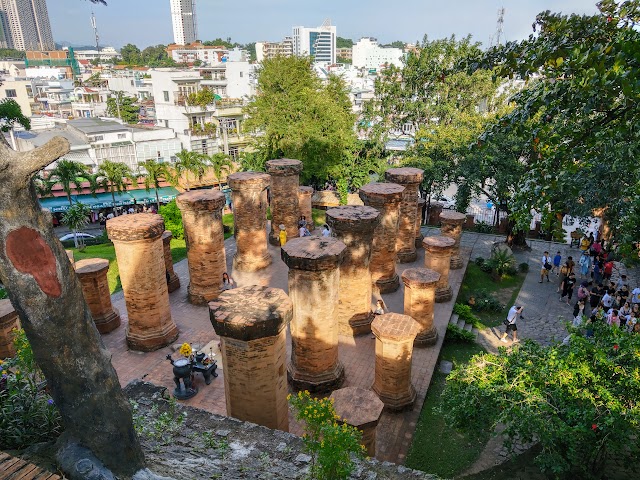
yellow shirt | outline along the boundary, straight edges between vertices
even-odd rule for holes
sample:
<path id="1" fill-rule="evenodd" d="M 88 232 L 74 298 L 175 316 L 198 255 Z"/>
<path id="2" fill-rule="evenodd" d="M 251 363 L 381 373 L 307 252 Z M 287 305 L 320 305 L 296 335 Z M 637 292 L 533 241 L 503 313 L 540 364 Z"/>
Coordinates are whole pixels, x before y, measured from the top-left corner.
<path id="1" fill-rule="evenodd" d="M 287 234 L 286 230 L 281 230 L 279 234 L 280 242 L 281 247 L 285 245 L 287 241 Z"/>

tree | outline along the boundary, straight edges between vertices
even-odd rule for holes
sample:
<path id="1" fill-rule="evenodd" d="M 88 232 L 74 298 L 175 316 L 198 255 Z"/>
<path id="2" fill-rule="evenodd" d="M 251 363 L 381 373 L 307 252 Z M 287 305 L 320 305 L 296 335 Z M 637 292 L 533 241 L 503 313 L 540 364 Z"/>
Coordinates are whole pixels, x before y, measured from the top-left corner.
<path id="1" fill-rule="evenodd" d="M 63 159 L 58 161 L 54 169 L 50 171 L 46 181 L 52 185 L 60 184 L 64 192 L 66 193 L 70 206 L 74 205 L 71 198 L 72 190 L 71 184 L 73 184 L 77 192 L 82 192 L 82 187 L 81 183 L 84 181 L 89 181 L 89 175 L 88 168 L 83 164 L 79 162 Z"/>
<path id="2" fill-rule="evenodd" d="M 7 60 L 24 60 L 26 56 L 26 52 L 18 50 L 6 48 L 0 48 L 0 59 Z"/>
<path id="3" fill-rule="evenodd" d="M 129 124 L 134 124 L 138 123 L 139 111 L 140 111 L 139 106 L 135 104 L 137 98 L 126 96 L 124 91 L 115 91 L 107 100 L 107 115 L 118 118 Z"/>
<path id="4" fill-rule="evenodd" d="M 74 235 L 74 242 L 75 248 L 84 249 L 85 245 L 83 236 L 78 237 L 77 233 L 88 226 L 88 218 L 90 214 L 90 208 L 82 203 L 76 202 L 62 215 L 62 222 L 70 228 Z"/>
<path id="5" fill-rule="evenodd" d="M 404 49 L 405 45 L 405 42 L 398 40 L 397 40 L 387 44 L 383 45 L 383 47 L 387 47 Z"/>
<path id="6" fill-rule="evenodd" d="M 231 38 L 226 38 L 228 39 L 224 40 L 221 38 L 215 38 L 217 39 L 204 41 L 202 45 L 209 46 L 221 46 L 225 47 L 229 49 L 234 48 L 237 44 L 231 42 Z"/>
<path id="7" fill-rule="evenodd" d="M 132 173 L 130 168 L 124 163 L 105 160 L 99 167 L 97 174 L 100 177 L 102 177 L 108 188 L 112 196 L 112 206 L 116 215 L 116 208 L 115 192 L 121 193 L 127 190 L 128 184 L 127 180 L 131 181 L 134 185 L 137 185 L 137 177 Z"/>
<path id="8" fill-rule="evenodd" d="M 190 189 L 190 185 L 189 176 L 192 175 L 197 179 L 201 179 L 204 175 L 207 168 L 207 165 L 203 158 L 203 155 L 197 152 L 183 150 L 176 154 L 177 160 L 173 165 L 175 174 L 172 178 L 174 184 L 177 184 L 183 177 L 185 181 L 185 188 L 188 192 Z"/>
<path id="9" fill-rule="evenodd" d="M 19 105 L 14 99 L 5 99 L 0 102 L 0 132 L 10 132 L 12 140 L 13 142 L 13 129 L 16 124 L 19 124 L 27 130 L 30 130 L 31 125 L 30 123 L 30 119 L 23 114 Z M 8 145 L 4 136 L 4 134 L 0 134 L 0 140 Z"/>
<path id="10" fill-rule="evenodd" d="M 206 161 L 211 169 L 218 184 L 219 190 L 222 191 L 222 185 L 221 180 L 223 173 L 229 174 L 234 165 L 229 156 L 229 155 L 222 153 L 216 153 L 207 157 Z"/>
<path id="11" fill-rule="evenodd" d="M 132 44 L 126 44 L 121 48 L 120 53 L 122 57 L 123 62 L 129 65 L 138 65 L 142 63 L 142 58 L 140 49 L 136 46 Z"/>
<path id="12" fill-rule="evenodd" d="M 336 39 L 336 48 L 352 48 L 354 43 L 352 39 L 351 39 L 340 37 L 338 36 Z"/>
<path id="13" fill-rule="evenodd" d="M 640 336 L 601 323 L 593 325 L 594 335 L 589 339 L 574 328 L 568 345 L 541 346 L 529 340 L 510 350 L 500 349 L 499 354 L 485 354 L 474 357 L 469 364 L 456 368 L 448 378 L 442 397 L 442 413 L 450 424 L 466 430 L 493 428 L 498 424 L 505 424 L 506 445 L 536 441 L 542 448 L 535 461 L 544 472 L 557 478 L 599 479 L 608 458 L 614 458 L 623 465 L 633 465 L 640 450 L 637 435 L 640 418 L 640 355 Z"/>
<path id="14" fill-rule="evenodd" d="M 263 61 L 258 76 L 257 95 L 245 110 L 249 116 L 245 124 L 247 129 L 262 133 L 254 137 L 254 148 L 262 158 L 270 159 L 283 157 L 296 158 L 303 162 L 302 181 L 312 180 L 324 181 L 328 176 L 330 170 L 352 154 L 356 140 L 354 128 L 355 118 L 352 113 L 347 91 L 341 79 L 332 77 L 324 86 L 312 69 L 311 59 L 303 57 L 277 57 Z"/>
<path id="15" fill-rule="evenodd" d="M 144 49 L 141 54 L 142 63 L 147 66 L 154 67 L 167 67 L 175 65 L 175 61 L 168 56 L 165 45 L 159 44 L 160 45 L 150 46 Z"/>
<path id="16" fill-rule="evenodd" d="M 166 163 L 160 163 L 153 159 L 147 159 L 141 166 L 141 175 L 143 179 L 144 185 L 147 192 L 153 187 L 155 192 L 157 208 L 160 209 L 160 204 L 158 191 L 161 181 L 170 181 L 172 178 L 171 173 Z"/>

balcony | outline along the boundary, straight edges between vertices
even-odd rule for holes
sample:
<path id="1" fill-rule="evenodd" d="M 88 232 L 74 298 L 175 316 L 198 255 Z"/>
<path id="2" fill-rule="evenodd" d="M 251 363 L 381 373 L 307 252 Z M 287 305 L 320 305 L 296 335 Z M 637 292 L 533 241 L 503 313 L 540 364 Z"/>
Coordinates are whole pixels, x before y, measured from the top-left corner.
<path id="1" fill-rule="evenodd" d="M 174 93 L 174 104 L 178 106 L 200 108 L 204 111 L 212 111 L 215 107 L 214 93 L 207 89 L 203 89 L 196 92 L 192 92 L 188 93 L 180 91 Z"/>
<path id="2" fill-rule="evenodd" d="M 189 135 L 194 136 L 212 138 L 216 136 L 217 129 L 217 125 L 213 123 L 207 123 L 201 124 L 196 124 L 192 126 L 189 130 Z"/>

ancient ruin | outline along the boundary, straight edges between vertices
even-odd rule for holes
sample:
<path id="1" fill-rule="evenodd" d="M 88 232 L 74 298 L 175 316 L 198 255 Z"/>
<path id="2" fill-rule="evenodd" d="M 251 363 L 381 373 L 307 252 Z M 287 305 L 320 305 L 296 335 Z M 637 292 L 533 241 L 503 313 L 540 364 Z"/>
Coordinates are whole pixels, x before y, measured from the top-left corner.
<path id="1" fill-rule="evenodd" d="M 188 288 L 188 298 L 191 303 L 201 305 L 218 297 L 221 290 L 222 276 L 227 269 L 224 242 L 224 230 L 222 220 L 222 210 L 227 200 L 223 192 L 211 189 L 190 191 L 180 194 L 176 199 L 177 206 L 181 209 L 185 234 L 190 282 Z"/>
<path id="2" fill-rule="evenodd" d="M 293 315 L 293 306 L 287 295 L 281 289 L 259 286 L 247 286 L 223 292 L 217 300 L 209 303 L 210 320 L 222 343 L 221 348 L 223 359 L 225 394 L 227 413 L 233 417 L 275 429 L 287 431 L 289 425 L 287 396 L 288 390 L 286 371 L 286 328 Z"/>
<path id="3" fill-rule="evenodd" d="M 460 242 L 462 231 L 462 226 L 466 220 L 466 215 L 461 213 L 449 210 L 446 210 L 440 213 L 441 231 L 441 235 L 452 238 L 455 242 L 455 243 L 451 250 L 450 269 L 460 269 L 464 265 L 460 253 Z"/>
<path id="4" fill-rule="evenodd" d="M 416 229 L 415 244 L 416 248 L 422 247 L 422 241 L 424 237 L 421 230 L 422 222 L 422 215 L 423 209 L 427 201 L 423 198 L 418 198 L 418 204 L 416 218 Z"/>
<path id="5" fill-rule="evenodd" d="M 420 326 L 420 330 L 417 335 L 415 341 L 415 345 L 420 346 L 427 346 L 435 344 L 438 334 L 434 322 L 434 313 L 435 293 L 436 285 L 440 278 L 440 274 L 432 270 L 424 268 L 412 268 L 405 270 L 402 274 L 402 279 L 405 287 L 404 292 L 404 314 L 413 318 Z"/>
<path id="6" fill-rule="evenodd" d="M 300 186 L 298 190 L 299 217 L 304 217 L 307 222 L 307 228 L 311 233 L 315 228 L 312 212 L 312 197 L 314 193 L 313 187 L 305 186 Z"/>
<path id="7" fill-rule="evenodd" d="M 108 333 L 120 326 L 121 322 L 119 312 L 112 305 L 107 276 L 107 272 L 109 268 L 109 261 L 101 258 L 94 258 L 90 259 L 85 259 L 75 262 L 75 270 L 81 284 L 84 297 L 91 312 L 92 317 L 97 329 L 101 333 Z"/>
<path id="8" fill-rule="evenodd" d="M 346 250 L 345 244 L 334 238 L 312 237 L 303 237 L 288 242 L 282 249 L 282 259 L 289 268 L 288 280 L 289 294 L 294 307 L 293 319 L 291 325 L 292 351 L 288 371 L 289 380 L 295 388 L 315 392 L 329 391 L 341 386 L 344 376 L 344 368 L 338 357 L 338 325 L 337 320 L 338 296 L 340 281 L 340 266 Z"/>
<path id="9" fill-rule="evenodd" d="M 371 250 L 370 270 L 373 284 L 380 293 L 390 293 L 396 291 L 399 287 L 399 278 L 396 272 L 396 241 L 398 234 L 399 208 L 405 187 L 392 183 L 383 183 L 375 182 L 367 184 L 360 188 L 359 194 L 365 204 L 376 209 L 380 212 L 380 221 L 374 232 Z"/>
<path id="10" fill-rule="evenodd" d="M 0 360 L 14 356 L 16 352 L 13 343 L 13 329 L 20 329 L 20 322 L 18 316 L 9 299 L 0 299 Z"/>
<path id="11" fill-rule="evenodd" d="M 280 246 L 279 231 L 279 225 L 284 225 L 286 230 L 288 239 L 292 239 L 299 236 L 299 231 L 298 222 L 300 213 L 298 196 L 299 180 L 299 175 L 302 170 L 303 166 L 302 162 L 298 160 L 282 158 L 266 162 L 266 172 L 271 175 L 270 206 L 272 219 L 271 224 L 271 229 L 269 235 L 269 242 L 273 245 Z"/>
<path id="12" fill-rule="evenodd" d="M 452 250 L 455 244 L 455 240 L 449 237 L 439 235 L 424 238 L 422 243 L 425 250 L 425 258 L 424 267 L 440 273 L 440 278 L 437 283 L 436 287 L 435 298 L 436 303 L 448 302 L 452 297 L 452 290 L 449 281 L 450 262 Z"/>
<path id="13" fill-rule="evenodd" d="M 180 287 L 180 281 L 177 275 L 174 270 L 170 243 L 173 236 L 171 231 L 166 230 L 161 237 L 163 242 L 163 256 L 165 264 L 165 269 L 167 273 L 168 285 L 168 289 L 169 293 L 178 290 Z"/>

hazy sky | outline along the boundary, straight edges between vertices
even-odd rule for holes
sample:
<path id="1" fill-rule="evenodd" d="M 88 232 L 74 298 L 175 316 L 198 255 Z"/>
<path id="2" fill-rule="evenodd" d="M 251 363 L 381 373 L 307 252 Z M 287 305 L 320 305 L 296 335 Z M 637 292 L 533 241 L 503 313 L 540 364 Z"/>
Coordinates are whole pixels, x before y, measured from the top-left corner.
<path id="1" fill-rule="evenodd" d="M 318 26 L 328 17 L 337 28 L 339 36 L 355 39 L 365 36 L 372 36 L 384 43 L 399 40 L 411 42 L 421 39 L 425 33 L 431 38 L 472 35 L 475 40 L 486 43 L 496 30 L 497 12 L 501 6 L 505 6 L 504 33 L 508 40 L 523 39 L 532 32 L 531 27 L 536 14 L 547 9 L 567 13 L 591 13 L 596 11 L 595 0 L 409 0 L 398 1 L 380 0 L 239 0 L 232 1 L 211 0 L 197 0 L 197 9 L 199 36 L 202 40 L 231 37 L 235 41 L 242 43 L 265 40 L 276 41 L 290 34 L 293 25 Z M 141 47 L 173 42 L 169 0 L 107 0 L 108 6 L 94 5 L 86 0 L 47 0 L 53 33 L 55 41 L 67 41 L 77 44 L 93 44 L 94 40 L 89 18 L 92 8 L 96 14 L 101 44 L 118 47 L 131 42 Z"/>

